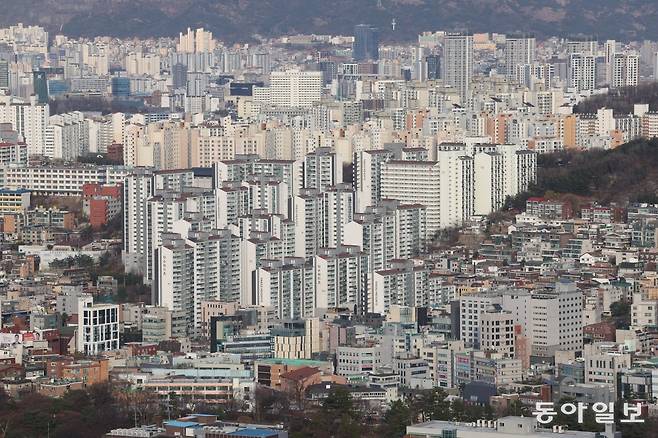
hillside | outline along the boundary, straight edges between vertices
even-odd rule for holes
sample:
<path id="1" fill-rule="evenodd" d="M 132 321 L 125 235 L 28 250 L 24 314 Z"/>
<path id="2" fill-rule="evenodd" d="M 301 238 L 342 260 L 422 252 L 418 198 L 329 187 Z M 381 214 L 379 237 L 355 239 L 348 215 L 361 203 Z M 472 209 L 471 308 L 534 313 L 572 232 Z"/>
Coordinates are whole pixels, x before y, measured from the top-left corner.
<path id="1" fill-rule="evenodd" d="M 650 0 L 629 0 L 622 2 L 607 0 L 465 0 L 180 0 L 14 0 L 3 2 L 3 12 L 0 16 L 0 25 L 9 25 L 18 22 L 44 25 L 50 32 L 61 32 L 73 36 L 171 36 L 187 27 L 203 26 L 213 31 L 218 38 L 228 41 L 247 40 L 257 35 L 270 36 L 298 33 L 318 33 L 351 34 L 354 25 L 364 21 L 386 30 L 381 37 L 386 40 L 414 40 L 419 33 L 426 30 L 447 29 L 467 29 L 477 32 L 533 32 L 539 36 L 581 34 L 593 34 L 601 38 L 615 38 L 624 40 L 658 39 L 658 4 Z M 394 17 L 397 22 L 396 32 L 391 31 L 390 24 Z"/>
<path id="2" fill-rule="evenodd" d="M 525 205 L 525 200 L 531 196 L 544 196 L 569 200 L 577 207 L 580 202 L 595 200 L 605 204 L 613 202 L 621 203 L 632 202 L 647 202 L 658 203 L 658 139 L 632 141 L 613 150 L 595 150 L 583 152 L 567 151 L 538 157 L 538 182 L 529 191 L 509 200 L 508 207 L 521 208 Z"/>
<path id="3" fill-rule="evenodd" d="M 639 85 L 635 87 L 626 87 L 615 90 L 611 90 L 608 94 L 592 96 L 578 104 L 574 107 L 574 112 L 579 113 L 595 113 L 597 109 L 605 107 L 613 109 L 616 114 L 629 114 L 633 112 L 633 104 L 649 104 L 650 109 L 654 111 L 658 109 L 658 83 L 653 82 Z"/>

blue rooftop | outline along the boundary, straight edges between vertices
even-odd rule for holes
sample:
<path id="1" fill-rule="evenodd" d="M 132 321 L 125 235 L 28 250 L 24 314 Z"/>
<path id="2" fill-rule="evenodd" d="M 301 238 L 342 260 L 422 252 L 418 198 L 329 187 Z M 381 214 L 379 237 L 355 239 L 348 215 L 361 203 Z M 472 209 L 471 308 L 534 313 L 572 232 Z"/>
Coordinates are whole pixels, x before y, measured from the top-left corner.
<path id="1" fill-rule="evenodd" d="M 164 422 L 165 425 L 175 427 L 186 428 L 195 427 L 199 427 L 203 426 L 200 423 L 196 422 L 192 422 L 173 420 L 169 420 Z"/>
<path id="2" fill-rule="evenodd" d="M 276 433 L 276 431 L 269 429 L 250 428 L 248 429 L 244 429 L 226 434 L 230 436 L 233 435 L 237 436 L 256 437 L 268 437 Z"/>

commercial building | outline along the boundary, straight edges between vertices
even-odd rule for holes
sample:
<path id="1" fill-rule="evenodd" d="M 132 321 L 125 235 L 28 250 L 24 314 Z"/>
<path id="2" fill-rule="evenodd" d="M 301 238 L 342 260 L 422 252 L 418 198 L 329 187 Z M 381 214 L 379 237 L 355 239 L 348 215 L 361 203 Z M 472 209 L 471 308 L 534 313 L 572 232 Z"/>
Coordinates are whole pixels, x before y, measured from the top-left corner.
<path id="1" fill-rule="evenodd" d="M 92 297 L 81 297 L 77 299 L 77 310 L 78 320 L 76 338 L 76 350 L 86 355 L 96 355 L 104 351 L 118 350 L 119 346 L 119 305 L 109 304 L 95 304 Z"/>

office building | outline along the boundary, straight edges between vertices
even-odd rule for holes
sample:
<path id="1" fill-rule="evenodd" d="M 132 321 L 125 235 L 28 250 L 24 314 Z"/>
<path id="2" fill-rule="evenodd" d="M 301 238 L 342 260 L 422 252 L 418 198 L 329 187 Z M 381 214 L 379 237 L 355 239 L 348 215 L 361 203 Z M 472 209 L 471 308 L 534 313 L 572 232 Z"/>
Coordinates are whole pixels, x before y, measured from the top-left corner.
<path id="1" fill-rule="evenodd" d="M 377 28 L 367 24 L 360 24 L 355 26 L 354 31 L 354 40 L 352 52 L 352 56 L 355 61 L 375 60 L 373 61 L 379 60 L 379 37 Z"/>
<path id="2" fill-rule="evenodd" d="M 45 71 L 38 70 L 33 72 L 33 81 L 34 93 L 37 98 L 37 102 L 40 104 L 48 104 L 48 84 L 47 75 Z"/>

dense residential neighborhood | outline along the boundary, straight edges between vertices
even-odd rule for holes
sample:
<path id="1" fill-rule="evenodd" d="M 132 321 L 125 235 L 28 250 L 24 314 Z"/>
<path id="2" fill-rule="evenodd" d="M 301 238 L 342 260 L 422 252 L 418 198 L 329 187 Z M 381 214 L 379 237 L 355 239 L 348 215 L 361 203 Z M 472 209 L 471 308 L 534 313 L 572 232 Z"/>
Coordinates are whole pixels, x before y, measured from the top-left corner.
<path id="1" fill-rule="evenodd" d="M 590 36 L 537 38 L 533 35 L 439 31 L 421 32 L 412 44 L 387 39 L 388 30 L 360 23 L 351 35 L 296 34 L 231 45 L 203 28 L 181 30 L 177 38 L 75 38 L 20 23 L 0 30 L 0 437 L 322 437 L 502 437 L 626 438 L 655 436 L 658 409 L 658 110 L 650 92 L 658 79 L 658 42 L 599 40 Z"/>

